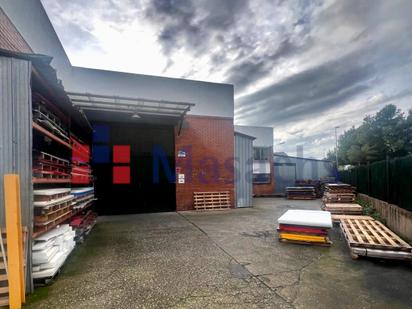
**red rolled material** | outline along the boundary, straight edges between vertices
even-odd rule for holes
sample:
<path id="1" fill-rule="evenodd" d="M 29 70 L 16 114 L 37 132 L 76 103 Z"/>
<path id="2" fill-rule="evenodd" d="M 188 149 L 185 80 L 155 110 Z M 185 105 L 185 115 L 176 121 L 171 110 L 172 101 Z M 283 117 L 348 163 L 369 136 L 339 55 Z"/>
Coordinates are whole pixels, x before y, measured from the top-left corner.
<path id="1" fill-rule="evenodd" d="M 279 224 L 277 231 L 289 232 L 302 233 L 312 234 L 327 235 L 327 230 L 322 228 L 316 228 L 303 226 L 299 226 L 289 225 Z"/>

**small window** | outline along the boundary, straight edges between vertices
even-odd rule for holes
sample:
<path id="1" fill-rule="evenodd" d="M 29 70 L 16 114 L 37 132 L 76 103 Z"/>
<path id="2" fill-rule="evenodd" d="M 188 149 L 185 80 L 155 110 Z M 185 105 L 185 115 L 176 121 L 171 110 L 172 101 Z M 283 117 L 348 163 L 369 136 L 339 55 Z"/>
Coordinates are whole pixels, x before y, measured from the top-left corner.
<path id="1" fill-rule="evenodd" d="M 271 152 L 271 147 L 254 147 L 254 160 L 257 160 L 262 161 L 262 160 L 266 161 L 270 160 Z"/>
<path id="2" fill-rule="evenodd" d="M 253 174 L 253 183 L 258 184 L 270 183 L 271 182 L 270 175 L 271 174 Z"/>

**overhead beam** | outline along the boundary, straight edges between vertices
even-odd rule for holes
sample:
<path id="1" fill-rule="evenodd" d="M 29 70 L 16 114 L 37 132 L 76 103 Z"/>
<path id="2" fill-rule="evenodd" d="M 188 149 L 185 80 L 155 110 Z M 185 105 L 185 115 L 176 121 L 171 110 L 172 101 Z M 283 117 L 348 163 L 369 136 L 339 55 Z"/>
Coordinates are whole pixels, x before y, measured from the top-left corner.
<path id="1" fill-rule="evenodd" d="M 95 98 L 104 98 L 108 99 L 110 98 L 116 100 L 125 100 L 136 101 L 145 102 L 158 103 L 171 104 L 187 106 L 195 106 L 195 104 L 193 103 L 184 102 L 176 101 L 158 100 L 139 98 L 128 97 L 118 96 L 102 95 L 87 93 L 66 92 L 70 96 L 86 97 Z M 75 98 L 71 98 L 72 100 L 76 100 Z"/>

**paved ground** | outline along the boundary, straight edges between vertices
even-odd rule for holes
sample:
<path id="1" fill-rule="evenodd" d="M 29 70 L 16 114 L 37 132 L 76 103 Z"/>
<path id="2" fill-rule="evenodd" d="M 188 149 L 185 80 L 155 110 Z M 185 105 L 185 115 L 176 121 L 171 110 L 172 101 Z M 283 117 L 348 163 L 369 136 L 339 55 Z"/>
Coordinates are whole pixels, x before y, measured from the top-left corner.
<path id="1" fill-rule="evenodd" d="M 39 289 L 29 299 L 29 308 L 255 308 L 410 308 L 412 301 L 412 266 L 402 263 L 365 260 L 352 261 L 338 229 L 333 229 L 331 237 L 334 242 L 332 248 L 312 247 L 279 243 L 276 238 L 275 221 L 287 208 L 319 209 L 320 201 L 291 201 L 268 199 L 255 199 L 255 207 L 251 209 L 240 209 L 209 213 L 164 213 L 102 218 L 85 243 L 76 249 L 53 286 Z"/>

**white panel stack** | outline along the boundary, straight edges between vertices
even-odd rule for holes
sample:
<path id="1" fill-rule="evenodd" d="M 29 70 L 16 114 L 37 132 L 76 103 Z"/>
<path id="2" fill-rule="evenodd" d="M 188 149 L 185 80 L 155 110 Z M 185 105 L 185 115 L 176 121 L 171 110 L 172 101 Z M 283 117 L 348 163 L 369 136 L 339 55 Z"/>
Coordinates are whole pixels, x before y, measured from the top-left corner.
<path id="1" fill-rule="evenodd" d="M 75 246 L 75 240 L 74 242 L 75 233 L 71 227 L 67 224 L 57 227 L 36 238 L 32 247 L 33 273 L 33 279 L 39 279 L 52 278 L 59 270 L 64 263 L 70 253 L 71 253 Z"/>

